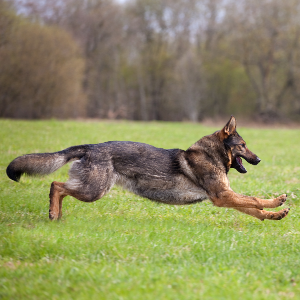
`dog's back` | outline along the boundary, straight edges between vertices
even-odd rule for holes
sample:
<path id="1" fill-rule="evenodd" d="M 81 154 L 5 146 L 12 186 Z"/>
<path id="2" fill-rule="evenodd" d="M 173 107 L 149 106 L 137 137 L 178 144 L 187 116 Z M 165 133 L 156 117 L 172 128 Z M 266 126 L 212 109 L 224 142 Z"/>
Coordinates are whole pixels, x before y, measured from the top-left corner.
<path id="1" fill-rule="evenodd" d="M 179 160 L 180 159 L 180 155 L 183 151 L 179 149 L 167 149 L 157 148 L 148 144 L 133 142 L 116 142 L 107 142 L 99 145 L 99 149 L 103 148 L 110 153 L 111 158 L 113 162 L 114 168 L 118 174 L 137 179 L 142 178 L 160 178 L 167 181 L 170 176 L 176 175 L 181 172 Z"/>

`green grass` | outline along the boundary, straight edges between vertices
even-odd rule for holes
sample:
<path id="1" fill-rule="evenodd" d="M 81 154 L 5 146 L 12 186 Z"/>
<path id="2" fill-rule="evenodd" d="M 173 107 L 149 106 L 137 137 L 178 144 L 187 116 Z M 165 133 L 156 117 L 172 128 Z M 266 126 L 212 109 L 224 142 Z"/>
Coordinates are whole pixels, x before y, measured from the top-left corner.
<path id="1" fill-rule="evenodd" d="M 110 140 L 130 140 L 148 143 L 158 147 L 186 149 L 198 139 L 219 129 L 195 124 L 167 123 L 45 121 L 22 121 L 0 120 L 0 149 L 1 155 L 0 170 L 0 299 L 189 299 L 300 299 L 300 221 L 299 196 L 300 168 L 299 164 L 300 148 L 300 130 L 256 129 L 239 128 L 239 132 L 247 142 L 249 148 L 261 158 L 262 162 L 255 167 L 245 163 L 248 173 L 243 175 L 232 169 L 229 174 L 231 186 L 236 192 L 263 197 L 271 197 L 286 192 L 290 195 L 285 206 L 292 207 L 288 217 L 280 221 L 261 221 L 233 210 L 214 207 L 208 202 L 183 207 L 158 204 L 142 198 L 116 187 L 101 200 L 88 204 L 69 197 L 64 200 L 62 221 L 52 222 L 48 220 L 48 197 L 50 184 L 53 180 L 67 181 L 68 165 L 48 177 L 36 178 L 23 177 L 19 184 L 8 179 L 5 173 L 6 166 L 14 158 L 25 153 L 57 151 L 72 145 L 103 142 Z"/>

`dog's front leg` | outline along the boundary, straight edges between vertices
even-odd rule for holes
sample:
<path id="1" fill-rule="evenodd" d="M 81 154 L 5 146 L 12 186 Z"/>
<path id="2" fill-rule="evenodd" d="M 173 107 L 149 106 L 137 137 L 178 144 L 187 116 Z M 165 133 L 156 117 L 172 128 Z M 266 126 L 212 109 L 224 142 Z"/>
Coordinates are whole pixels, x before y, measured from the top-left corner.
<path id="1" fill-rule="evenodd" d="M 263 199 L 259 200 L 262 202 L 264 208 L 274 208 L 282 205 L 286 202 L 287 198 L 287 195 L 285 194 L 282 195 L 276 198 L 272 199 Z"/>
<path id="2" fill-rule="evenodd" d="M 255 197 L 238 194 L 233 191 L 230 187 L 229 180 L 225 174 L 220 174 L 219 176 L 212 178 L 210 176 L 206 176 L 204 181 L 209 198 L 215 206 L 221 207 L 236 208 L 242 207 L 247 208 L 255 208 L 261 210 L 264 208 L 263 203 L 260 199 Z"/>
<path id="3" fill-rule="evenodd" d="M 209 194 L 211 202 L 212 201 L 214 205 L 220 207 L 237 208 L 241 207 L 242 208 L 255 208 L 261 210 L 264 208 L 262 201 L 261 202 L 259 198 L 248 196 L 246 196 L 238 194 L 231 190 L 225 190 L 221 191 L 217 191 Z"/>
<path id="4" fill-rule="evenodd" d="M 288 213 L 290 209 L 288 208 L 276 212 L 261 210 L 253 208 L 234 208 L 239 211 L 257 218 L 263 221 L 263 220 L 267 219 L 272 220 L 280 220 L 288 215 Z"/>
<path id="5" fill-rule="evenodd" d="M 267 208 L 275 208 L 284 204 L 287 198 L 287 197 L 286 193 L 274 199 L 261 199 L 256 197 L 240 195 L 230 190 L 231 191 L 225 191 L 217 193 L 211 197 L 212 202 L 217 206 L 222 207 L 228 207 L 237 208 L 237 207 L 254 208 L 260 209 Z"/>

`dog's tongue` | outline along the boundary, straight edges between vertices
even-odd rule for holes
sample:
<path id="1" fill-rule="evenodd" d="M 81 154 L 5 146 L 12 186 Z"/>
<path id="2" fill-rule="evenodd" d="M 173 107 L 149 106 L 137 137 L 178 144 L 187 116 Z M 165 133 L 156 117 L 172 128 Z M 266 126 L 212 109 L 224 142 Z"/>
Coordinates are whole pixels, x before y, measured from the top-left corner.
<path id="1" fill-rule="evenodd" d="M 247 171 L 244 166 L 243 166 L 241 157 L 237 156 L 236 159 L 236 160 L 243 171 L 247 172 Z"/>
<path id="2" fill-rule="evenodd" d="M 239 163 L 240 166 L 243 166 L 242 161 L 243 160 L 239 157 L 236 158 L 238 163 Z"/>

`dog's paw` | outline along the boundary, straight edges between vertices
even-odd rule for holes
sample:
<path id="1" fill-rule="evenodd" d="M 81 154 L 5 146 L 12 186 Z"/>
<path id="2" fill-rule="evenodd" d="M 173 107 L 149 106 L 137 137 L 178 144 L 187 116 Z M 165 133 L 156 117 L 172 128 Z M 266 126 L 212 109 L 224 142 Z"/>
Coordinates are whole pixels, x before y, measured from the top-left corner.
<path id="1" fill-rule="evenodd" d="M 281 206 L 282 205 L 286 202 L 287 198 L 287 194 L 284 194 L 280 196 L 275 199 L 277 203 L 276 202 L 277 206 Z"/>
<path id="2" fill-rule="evenodd" d="M 59 215 L 56 214 L 49 209 L 49 218 L 51 221 L 54 220 L 58 220 L 59 219 Z"/>
<path id="3" fill-rule="evenodd" d="M 280 220 L 287 216 L 290 210 L 290 208 L 285 208 L 287 209 L 284 209 L 278 212 L 274 213 L 271 214 L 270 217 L 271 220 Z"/>

